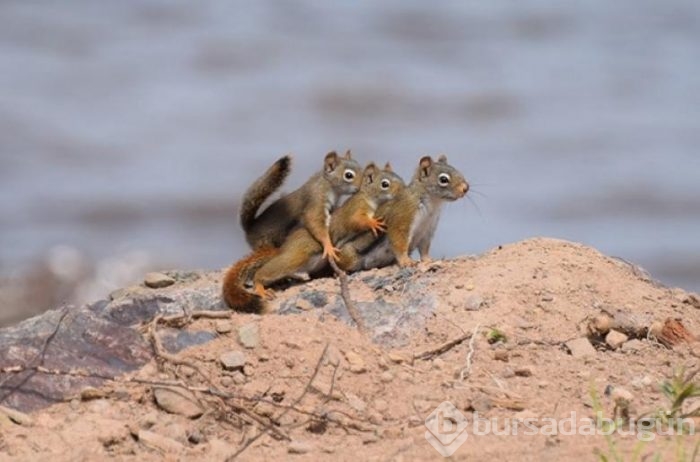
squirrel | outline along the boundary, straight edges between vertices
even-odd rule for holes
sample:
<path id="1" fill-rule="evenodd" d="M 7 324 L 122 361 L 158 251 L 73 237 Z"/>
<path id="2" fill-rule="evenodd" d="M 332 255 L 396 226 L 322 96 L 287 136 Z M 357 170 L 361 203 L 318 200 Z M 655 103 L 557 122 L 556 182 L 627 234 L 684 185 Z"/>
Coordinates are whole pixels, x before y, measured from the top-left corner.
<path id="1" fill-rule="evenodd" d="M 458 170 L 448 164 L 446 156 L 442 155 L 435 161 L 429 156 L 422 157 L 410 184 L 398 194 L 394 199 L 383 204 L 378 208 L 377 213 L 384 218 L 387 230 L 385 235 L 378 238 L 367 232 L 341 247 L 338 266 L 344 270 L 349 272 L 386 266 L 395 262 L 402 267 L 416 264 L 409 256 L 417 247 L 422 261 L 430 261 L 429 251 L 431 243 L 439 218 L 442 204 L 446 201 L 454 201 L 465 196 L 469 189 L 469 184 Z"/>
<path id="2" fill-rule="evenodd" d="M 272 290 L 265 288 L 276 282 L 299 272 L 317 272 L 326 264 L 322 246 L 306 228 L 300 227 L 292 232 L 280 248 L 265 247 L 257 250 L 247 257 L 233 265 L 226 273 L 223 282 L 223 298 L 229 307 L 244 312 L 265 312 L 265 300 L 272 297 Z M 329 228 L 332 243 L 338 247 L 367 232 L 374 237 L 386 230 L 384 221 L 376 215 L 377 208 L 382 204 L 391 200 L 406 187 L 403 181 L 392 169 L 388 162 L 382 171 L 373 162 L 364 169 L 362 176 L 362 184 L 358 192 L 353 195 L 341 206 L 332 213 Z M 251 279 L 253 284 L 253 292 L 248 291 L 245 286 Z"/>
<path id="3" fill-rule="evenodd" d="M 358 191 L 361 180 L 361 167 L 352 157 L 349 149 L 342 158 L 334 151 L 327 154 L 324 159 L 323 169 L 315 174 L 303 185 L 295 191 L 276 200 L 256 217 L 258 210 L 268 197 L 280 187 L 290 172 L 291 156 L 285 156 L 276 161 L 267 171 L 250 186 L 243 197 L 240 219 L 247 241 L 253 250 L 280 247 L 293 229 L 300 225 L 309 231 L 312 237 L 322 244 L 324 257 L 337 258 L 337 249 L 332 245 L 328 230 L 328 221 L 332 210 L 336 208 L 341 197 Z"/>

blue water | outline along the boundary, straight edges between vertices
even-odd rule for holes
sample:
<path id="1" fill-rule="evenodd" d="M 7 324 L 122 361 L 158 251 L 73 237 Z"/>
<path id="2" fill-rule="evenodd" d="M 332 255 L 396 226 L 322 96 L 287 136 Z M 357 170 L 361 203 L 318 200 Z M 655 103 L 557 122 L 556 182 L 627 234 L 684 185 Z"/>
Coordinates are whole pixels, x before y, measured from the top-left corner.
<path id="1" fill-rule="evenodd" d="M 392 163 L 408 180 L 420 155 L 444 153 L 473 183 L 471 198 L 446 207 L 433 247 L 434 257 L 483 252 L 494 246 L 541 234 L 575 240 L 638 263 L 666 283 L 700 291 L 700 2 L 690 0 L 658 1 L 517 2 L 295 1 L 280 2 L 170 1 L 134 2 L 44 2 L 6 1 L 0 3 L 0 273 L 14 272 L 40 258 L 55 244 L 69 244 L 97 260 L 138 248 L 167 265 L 183 267 L 223 267 L 247 249 L 237 223 L 238 200 L 249 182 L 282 153 L 295 153 L 295 170 L 286 190 L 296 187 L 318 167 L 327 150 L 351 148 L 358 159 Z"/>

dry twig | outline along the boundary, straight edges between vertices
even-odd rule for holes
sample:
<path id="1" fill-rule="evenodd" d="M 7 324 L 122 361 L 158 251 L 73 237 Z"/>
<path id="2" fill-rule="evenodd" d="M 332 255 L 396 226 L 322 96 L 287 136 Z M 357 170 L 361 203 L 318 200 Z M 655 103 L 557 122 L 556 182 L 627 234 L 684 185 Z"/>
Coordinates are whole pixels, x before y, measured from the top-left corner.
<path id="1" fill-rule="evenodd" d="M 341 296 L 343 299 L 348 312 L 360 331 L 362 333 L 366 335 L 368 332 L 365 323 L 361 316 L 357 307 L 350 296 L 349 286 L 347 274 L 343 270 L 339 268 L 334 260 L 330 257 L 329 261 L 331 266 L 338 277 L 341 290 Z"/>

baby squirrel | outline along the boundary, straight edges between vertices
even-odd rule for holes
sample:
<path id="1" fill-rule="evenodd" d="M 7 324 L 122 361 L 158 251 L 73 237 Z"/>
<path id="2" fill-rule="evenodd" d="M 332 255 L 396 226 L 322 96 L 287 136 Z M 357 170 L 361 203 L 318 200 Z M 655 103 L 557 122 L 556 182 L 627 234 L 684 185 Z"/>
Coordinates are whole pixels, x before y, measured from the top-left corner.
<path id="1" fill-rule="evenodd" d="M 300 225 L 311 233 L 311 236 L 323 245 L 323 257 L 337 258 L 337 249 L 332 245 L 328 230 L 328 221 L 331 213 L 342 196 L 358 192 L 361 180 L 361 167 L 351 156 L 350 150 L 342 157 L 335 152 L 330 152 L 325 156 L 323 170 L 316 173 L 300 188 L 276 200 L 256 218 L 257 211 L 269 196 L 281 186 L 290 171 L 291 158 L 287 156 L 280 158 L 259 178 L 250 186 L 244 195 L 240 215 L 241 224 L 246 235 L 246 240 L 254 250 L 271 247 L 280 247 L 293 229 Z"/>
<path id="2" fill-rule="evenodd" d="M 291 233 L 281 248 L 261 248 L 231 267 L 224 276 L 223 285 L 223 296 L 228 306 L 239 311 L 252 312 L 264 312 L 264 299 L 272 297 L 272 292 L 265 287 L 299 272 L 316 272 L 327 263 L 322 253 L 323 248 L 306 228 L 299 227 Z M 366 232 L 375 237 L 385 230 L 384 221 L 376 216 L 376 210 L 382 204 L 392 199 L 406 187 L 402 179 L 392 171 L 388 162 L 382 171 L 374 163 L 370 163 L 363 172 L 361 189 L 331 214 L 329 230 L 333 245 L 339 246 Z M 246 290 L 245 285 L 252 280 L 253 284 L 253 292 Z"/>
<path id="3" fill-rule="evenodd" d="M 377 213 L 384 218 L 387 233 L 378 239 L 370 233 L 365 233 L 342 247 L 338 265 L 347 272 L 386 266 L 396 262 L 402 267 L 415 264 L 409 255 L 417 248 L 422 261 L 429 261 L 430 244 L 437 226 L 442 203 L 446 201 L 454 201 L 465 196 L 469 188 L 469 184 L 460 172 L 447 163 L 447 156 L 441 155 L 435 162 L 429 155 L 422 158 L 409 186 L 405 188 L 392 200 L 385 203 L 378 208 Z"/>

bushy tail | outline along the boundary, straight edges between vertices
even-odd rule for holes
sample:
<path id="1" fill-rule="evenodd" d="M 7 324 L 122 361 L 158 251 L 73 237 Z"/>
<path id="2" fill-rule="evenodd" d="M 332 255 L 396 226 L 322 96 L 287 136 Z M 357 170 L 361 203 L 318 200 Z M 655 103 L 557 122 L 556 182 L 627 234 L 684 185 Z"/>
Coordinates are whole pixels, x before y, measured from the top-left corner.
<path id="1" fill-rule="evenodd" d="M 240 213 L 240 220 L 243 229 L 247 235 L 253 225 L 258 210 L 268 197 L 274 193 L 282 184 L 291 170 L 291 157 L 287 155 L 278 160 L 260 177 L 249 187 L 243 197 Z"/>
<path id="2" fill-rule="evenodd" d="M 222 292 L 223 298 L 227 305 L 233 310 L 250 313 L 262 313 L 265 309 L 265 303 L 262 297 L 257 294 L 246 289 L 245 285 L 253 276 L 257 270 L 274 256 L 279 253 L 279 249 L 267 247 L 255 251 L 229 268 L 224 276 L 222 287 Z"/>

